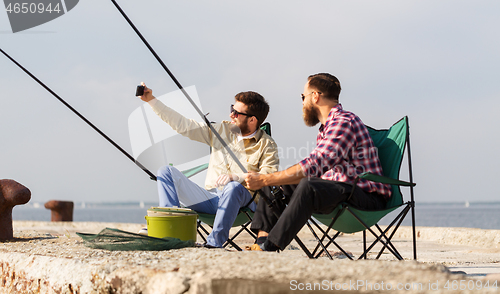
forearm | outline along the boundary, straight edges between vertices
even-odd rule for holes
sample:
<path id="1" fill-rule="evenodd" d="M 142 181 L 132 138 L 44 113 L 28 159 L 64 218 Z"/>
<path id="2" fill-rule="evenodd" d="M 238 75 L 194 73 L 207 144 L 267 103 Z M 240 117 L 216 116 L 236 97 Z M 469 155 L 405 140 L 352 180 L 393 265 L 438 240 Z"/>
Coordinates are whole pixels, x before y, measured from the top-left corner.
<path id="1" fill-rule="evenodd" d="M 302 178 L 306 177 L 300 165 L 297 164 L 283 171 L 277 172 L 271 174 L 263 175 L 261 176 L 263 181 L 264 186 L 274 186 L 281 185 L 298 184 Z"/>
<path id="2" fill-rule="evenodd" d="M 194 140 L 204 143 L 209 143 L 210 133 L 206 124 L 198 122 L 194 120 L 186 118 L 174 110 L 170 108 L 157 99 L 153 99 L 148 102 L 154 112 L 165 122 L 171 126 L 173 130 L 174 130 L 180 134 Z"/>
<path id="3" fill-rule="evenodd" d="M 231 181 L 243 182 L 244 178 L 244 174 L 242 173 L 238 173 L 240 174 L 233 174 L 229 175 Z"/>
<path id="4" fill-rule="evenodd" d="M 152 109 L 162 120 L 168 124 L 175 130 L 178 132 L 183 132 L 185 128 L 190 125 L 191 121 L 180 114 L 171 108 L 167 106 L 157 99 L 151 99 L 148 103 Z"/>

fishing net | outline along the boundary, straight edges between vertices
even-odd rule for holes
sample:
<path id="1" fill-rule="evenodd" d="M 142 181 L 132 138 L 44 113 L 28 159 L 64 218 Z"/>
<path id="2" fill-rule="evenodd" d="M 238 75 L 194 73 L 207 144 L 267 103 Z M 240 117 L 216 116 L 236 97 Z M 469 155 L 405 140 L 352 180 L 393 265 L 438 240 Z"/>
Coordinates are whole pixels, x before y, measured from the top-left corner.
<path id="1" fill-rule="evenodd" d="M 194 247 L 195 244 L 193 240 L 185 241 L 175 238 L 168 237 L 162 238 L 156 238 L 137 234 L 110 228 L 107 228 L 96 234 L 75 233 L 82 238 L 85 246 L 96 249 L 103 249 L 113 251 L 132 251 L 136 250 L 147 251 L 158 251 L 183 248 L 188 247 Z"/>

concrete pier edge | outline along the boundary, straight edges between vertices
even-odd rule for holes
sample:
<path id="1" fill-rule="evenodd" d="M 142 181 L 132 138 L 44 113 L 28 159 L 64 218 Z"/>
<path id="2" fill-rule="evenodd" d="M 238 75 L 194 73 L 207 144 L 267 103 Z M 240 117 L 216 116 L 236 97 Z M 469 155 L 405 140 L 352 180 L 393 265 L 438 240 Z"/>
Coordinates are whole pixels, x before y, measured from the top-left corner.
<path id="1" fill-rule="evenodd" d="M 389 255 L 383 255 L 382 260 L 351 261 L 341 257 L 332 261 L 325 258 L 311 260 L 293 246 L 281 253 L 241 252 L 220 249 L 190 248 L 158 252 L 120 251 L 109 251 L 87 248 L 74 232 L 96 233 L 107 226 L 133 232 L 141 228 L 141 224 L 58 222 L 60 223 L 14 221 L 14 240 L 0 243 L 0 293 L 252 293 L 294 293 L 309 289 L 308 293 L 322 293 L 326 290 L 332 291 L 343 285 L 346 291 L 368 293 L 383 292 L 381 285 L 401 286 L 416 285 L 425 289 L 411 289 L 391 290 L 391 293 L 418 293 L 437 285 L 440 289 L 432 289 L 434 293 L 466 292 L 473 289 L 451 289 L 452 281 L 472 281 L 485 285 L 500 281 L 500 231 L 459 228 L 439 228 L 417 227 L 418 237 L 419 260 L 394 261 Z M 396 241 L 404 257 L 411 258 L 410 227 L 402 227 Z M 356 254 L 361 245 L 360 234 L 342 236 L 340 240 L 346 244 L 348 250 Z M 307 242 L 312 242 L 306 231 L 301 231 L 301 238 Z M 480 290 L 485 293 L 495 292 L 499 289 L 490 288 Z M 482 272 L 473 272 L 480 267 Z M 449 289 L 444 288 L 448 281 Z"/>

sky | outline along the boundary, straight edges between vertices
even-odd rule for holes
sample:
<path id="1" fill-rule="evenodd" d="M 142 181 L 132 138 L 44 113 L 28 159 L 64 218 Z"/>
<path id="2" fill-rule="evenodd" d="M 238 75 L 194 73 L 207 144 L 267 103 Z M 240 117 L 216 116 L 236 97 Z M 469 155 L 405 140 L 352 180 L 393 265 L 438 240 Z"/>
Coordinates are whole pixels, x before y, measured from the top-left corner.
<path id="1" fill-rule="evenodd" d="M 318 127 L 307 127 L 303 124 L 300 94 L 309 75 L 326 71 L 338 77 L 342 86 L 340 101 L 344 108 L 359 115 L 364 123 L 376 128 L 387 128 L 404 116 L 409 116 L 416 202 L 500 201 L 496 185 L 500 157 L 495 146 L 499 146 L 500 66 L 500 2 L 496 1 L 245 1 L 123 1 L 119 4 L 184 87 L 195 86 L 204 113 L 213 121 L 229 119 L 229 107 L 236 93 L 250 90 L 258 92 L 268 100 L 271 110 L 267 120 L 272 124 L 272 134 L 280 149 L 281 169 L 299 162 L 314 146 Z M 125 150 L 132 153 L 128 125 L 129 116 L 143 104 L 134 94 L 136 85 L 143 81 L 159 96 L 178 89 L 110 1 L 84 0 L 66 14 L 52 21 L 22 32 L 12 33 L 6 11 L 0 11 L 0 47 L 33 73 Z M 1 124 L 0 179 L 14 179 L 28 187 L 32 193 L 31 202 L 43 203 L 51 199 L 85 202 L 157 202 L 156 183 L 132 162 L 5 57 L 0 54 L 0 118 Z M 409 178 L 403 168 L 401 178 Z"/>

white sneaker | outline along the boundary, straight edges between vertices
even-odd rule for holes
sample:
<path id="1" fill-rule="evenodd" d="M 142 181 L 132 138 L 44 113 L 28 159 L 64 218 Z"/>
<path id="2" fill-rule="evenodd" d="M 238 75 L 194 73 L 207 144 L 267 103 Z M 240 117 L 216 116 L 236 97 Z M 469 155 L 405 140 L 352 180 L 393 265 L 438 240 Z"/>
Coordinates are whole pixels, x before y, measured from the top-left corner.
<path id="1" fill-rule="evenodd" d="M 148 235 L 148 231 L 146 226 L 145 228 L 141 228 L 138 233 L 138 234 L 143 235 L 149 236 Z"/>

